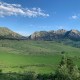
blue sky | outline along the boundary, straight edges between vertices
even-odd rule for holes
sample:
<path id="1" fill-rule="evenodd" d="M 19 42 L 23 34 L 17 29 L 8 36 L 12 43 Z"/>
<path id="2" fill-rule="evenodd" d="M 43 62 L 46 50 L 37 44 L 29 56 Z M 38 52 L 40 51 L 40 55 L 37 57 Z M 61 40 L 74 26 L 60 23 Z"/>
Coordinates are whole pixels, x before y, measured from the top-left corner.
<path id="1" fill-rule="evenodd" d="M 0 26 L 5 27 L 7 27 L 14 31 L 19 33 L 23 35 L 29 35 L 34 32 L 37 31 L 44 30 L 42 31 L 46 30 L 49 31 L 49 30 L 66 29 L 66 30 L 75 29 L 80 30 L 80 0 L 0 0 Z"/>

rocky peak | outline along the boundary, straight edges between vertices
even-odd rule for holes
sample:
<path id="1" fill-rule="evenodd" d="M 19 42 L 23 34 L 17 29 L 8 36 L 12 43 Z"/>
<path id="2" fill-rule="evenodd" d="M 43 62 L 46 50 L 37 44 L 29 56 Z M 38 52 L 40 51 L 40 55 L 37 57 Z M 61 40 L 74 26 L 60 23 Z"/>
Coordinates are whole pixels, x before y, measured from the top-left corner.
<path id="1" fill-rule="evenodd" d="M 77 34 L 80 33 L 78 30 L 73 29 L 69 31 L 72 33 L 73 33 Z"/>
<path id="2" fill-rule="evenodd" d="M 80 32 L 77 30 L 71 29 L 73 30 L 67 31 L 63 29 L 60 29 L 56 31 L 52 30 L 53 31 L 44 31 L 36 32 L 31 35 L 31 39 L 33 40 L 37 39 L 35 40 L 48 40 L 61 39 L 67 39 L 76 40 L 80 40 Z"/>
<path id="3" fill-rule="evenodd" d="M 63 29 L 58 29 L 60 30 L 55 31 L 55 33 L 61 34 L 67 32 L 67 31 Z"/>

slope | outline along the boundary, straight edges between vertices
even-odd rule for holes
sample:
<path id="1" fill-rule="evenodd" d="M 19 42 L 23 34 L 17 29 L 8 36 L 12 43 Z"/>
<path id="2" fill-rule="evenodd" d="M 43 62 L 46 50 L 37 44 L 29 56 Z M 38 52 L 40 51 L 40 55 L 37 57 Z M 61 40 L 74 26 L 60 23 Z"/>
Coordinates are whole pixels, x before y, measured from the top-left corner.
<path id="1" fill-rule="evenodd" d="M 14 32 L 11 30 L 5 27 L 0 27 L 0 39 L 21 39 L 25 38 L 21 35 L 15 32 Z"/>
<path id="2" fill-rule="evenodd" d="M 62 55 L 61 52 L 64 51 L 65 51 L 65 54 L 69 56 L 73 57 L 73 58 L 75 61 L 76 64 L 76 58 L 78 62 L 79 60 L 80 54 L 80 49 L 78 48 L 76 48 L 64 45 L 63 44 L 52 41 L 20 41 L 12 40 L 14 41 L 10 40 L 0 40 L 0 68 L 3 69 L 4 72 L 9 72 L 7 71 L 16 72 L 32 71 L 34 71 L 38 73 L 47 73 L 54 72 L 54 71 L 58 65 L 60 61 Z M 79 61 L 78 64 L 77 62 L 78 66 L 80 66 L 80 65 Z"/>

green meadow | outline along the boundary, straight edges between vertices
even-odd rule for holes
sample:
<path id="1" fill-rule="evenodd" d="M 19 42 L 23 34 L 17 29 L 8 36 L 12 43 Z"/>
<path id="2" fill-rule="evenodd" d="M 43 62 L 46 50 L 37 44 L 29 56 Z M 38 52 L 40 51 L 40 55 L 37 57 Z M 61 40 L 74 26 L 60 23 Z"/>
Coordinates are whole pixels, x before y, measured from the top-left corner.
<path id="1" fill-rule="evenodd" d="M 4 70 L 2 71 L 6 73 L 7 72 L 19 72 L 17 73 L 21 72 L 22 73 L 28 71 L 33 71 L 37 73 L 49 73 L 53 72 L 54 74 L 54 72 L 58 66 L 59 63 L 63 54 L 61 53 L 64 52 L 65 52 L 65 55 L 68 56 L 73 57 L 73 59 L 76 65 L 77 64 L 80 68 L 80 49 L 78 48 L 72 47 L 67 45 L 61 44 L 63 43 L 58 43 L 54 41 L 25 41 L 9 40 L 0 40 L 0 69 Z"/>

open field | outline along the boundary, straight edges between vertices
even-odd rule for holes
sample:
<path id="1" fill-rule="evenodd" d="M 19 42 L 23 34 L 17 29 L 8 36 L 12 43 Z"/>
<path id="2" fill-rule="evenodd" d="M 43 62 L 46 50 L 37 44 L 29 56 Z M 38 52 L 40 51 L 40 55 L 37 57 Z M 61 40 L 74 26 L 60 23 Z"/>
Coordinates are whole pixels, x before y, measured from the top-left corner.
<path id="1" fill-rule="evenodd" d="M 80 49 L 78 48 L 76 48 L 64 45 L 60 43 L 57 43 L 53 41 L 21 41 L 11 40 L 13 41 L 9 40 L 0 40 L 0 67 L 3 71 L 4 72 L 18 72 L 31 71 L 35 71 L 37 73 L 47 73 L 54 72 L 54 71 L 57 67 L 61 59 L 62 54 L 60 53 L 63 51 L 65 51 L 65 54 L 69 56 L 72 56 L 75 63 L 79 66 L 80 66 L 80 61 L 79 63 L 80 57 Z"/>

